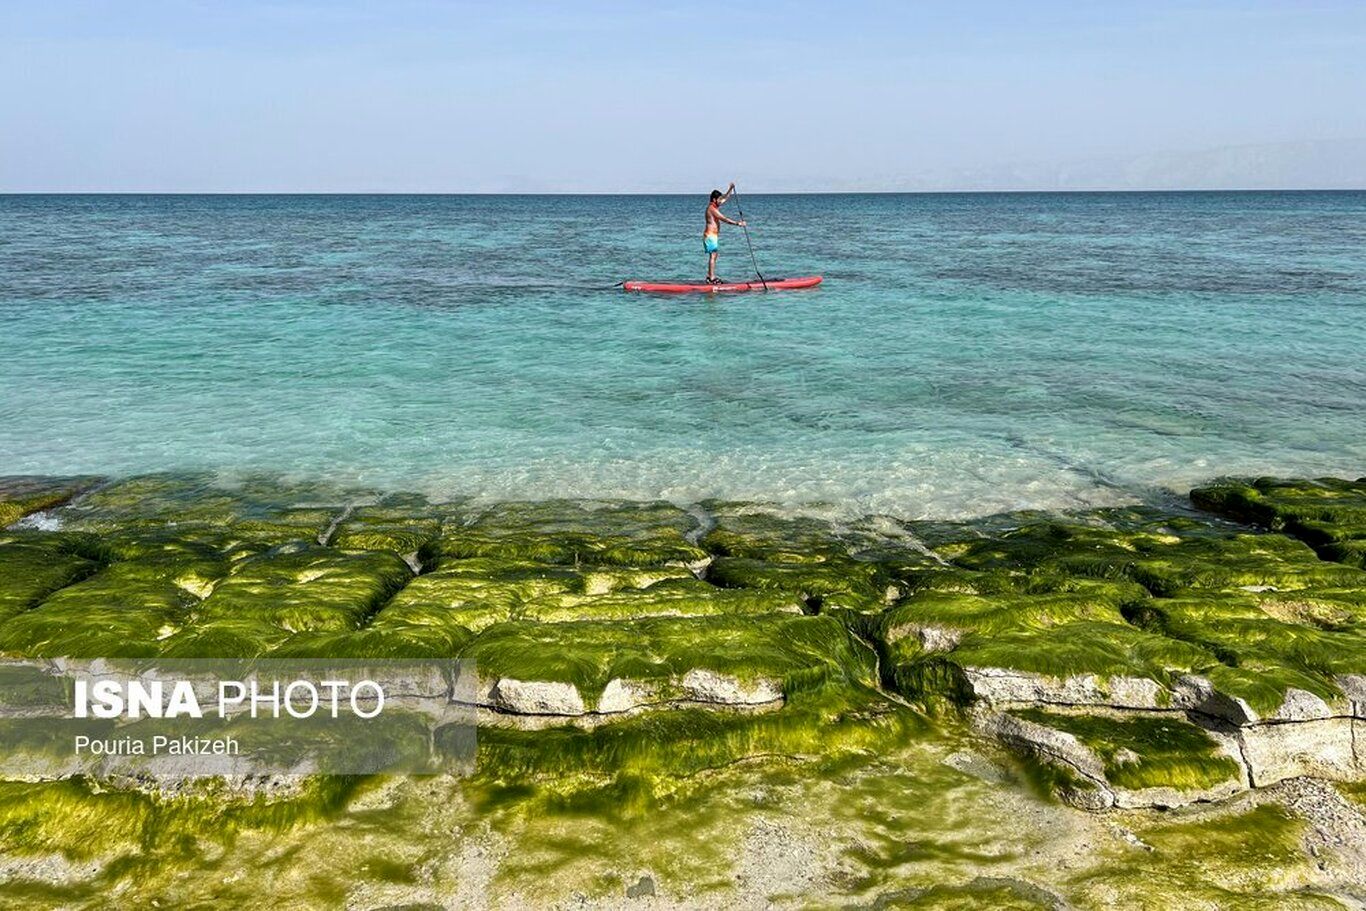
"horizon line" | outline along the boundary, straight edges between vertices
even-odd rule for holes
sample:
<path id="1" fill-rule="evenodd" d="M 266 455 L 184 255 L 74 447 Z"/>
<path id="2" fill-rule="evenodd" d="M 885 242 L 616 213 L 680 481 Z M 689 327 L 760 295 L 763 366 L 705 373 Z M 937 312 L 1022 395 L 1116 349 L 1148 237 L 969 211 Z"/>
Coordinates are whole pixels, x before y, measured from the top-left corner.
<path id="1" fill-rule="evenodd" d="M 546 191 L 432 190 L 11 190 L 0 189 L 0 196 L 410 196 L 632 197 L 707 195 L 708 191 L 580 191 L 552 190 Z M 832 190 L 767 190 L 747 191 L 747 196 L 898 195 L 1061 195 L 1217 193 L 1366 193 L 1364 186 L 1315 187 L 1176 188 L 1048 189 Z"/>

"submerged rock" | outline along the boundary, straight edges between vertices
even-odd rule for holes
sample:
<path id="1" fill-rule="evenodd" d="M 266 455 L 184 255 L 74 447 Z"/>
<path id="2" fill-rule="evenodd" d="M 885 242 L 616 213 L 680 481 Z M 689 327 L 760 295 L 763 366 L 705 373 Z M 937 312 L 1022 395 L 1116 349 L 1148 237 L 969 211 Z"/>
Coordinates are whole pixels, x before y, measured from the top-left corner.
<path id="1" fill-rule="evenodd" d="M 0 530 L 12 524 L 29 514 L 59 506 L 100 482 L 100 478 L 87 476 L 60 478 L 53 478 L 38 476 L 0 476 Z"/>
<path id="2" fill-rule="evenodd" d="M 688 565 L 707 560 L 708 553 L 687 539 L 697 519 L 685 510 L 667 503 L 545 501 L 499 504 L 469 518 L 444 523 L 435 551 L 444 558 L 489 557 L 510 560 L 532 560 L 543 563 L 576 565 L 581 563 L 626 566 Z"/>

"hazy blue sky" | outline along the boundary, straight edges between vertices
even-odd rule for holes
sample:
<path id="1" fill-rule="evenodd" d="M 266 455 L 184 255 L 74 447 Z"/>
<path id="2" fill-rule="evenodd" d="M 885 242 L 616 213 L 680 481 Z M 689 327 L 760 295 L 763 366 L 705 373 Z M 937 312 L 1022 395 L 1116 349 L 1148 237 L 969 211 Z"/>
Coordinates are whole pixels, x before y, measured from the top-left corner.
<path id="1" fill-rule="evenodd" d="M 416 0 L 304 2 L 0 0 L 0 190 L 319 191 L 698 190 L 735 176 L 752 189 L 1039 188 L 1101 186 L 1366 186 L 1366 1 L 1354 0 L 1079 2 L 697 2 L 420 2 Z"/>

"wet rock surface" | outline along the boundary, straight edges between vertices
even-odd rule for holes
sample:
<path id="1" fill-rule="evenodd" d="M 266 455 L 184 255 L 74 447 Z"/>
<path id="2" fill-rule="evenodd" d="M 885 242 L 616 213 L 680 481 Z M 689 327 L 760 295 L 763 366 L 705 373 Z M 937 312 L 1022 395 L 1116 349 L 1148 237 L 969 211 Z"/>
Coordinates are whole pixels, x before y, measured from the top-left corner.
<path id="1" fill-rule="evenodd" d="M 487 505 L 250 478 L 231 484 L 205 476 L 151 475 L 104 483 L 89 479 L 7 479 L 0 492 L 13 509 L 46 510 L 43 528 L 16 518 L 0 542 L 0 650 L 13 657 L 449 656 L 475 660 L 485 683 L 481 705 L 511 725 L 520 716 L 620 715 L 681 706 L 725 708 L 781 705 L 792 691 L 822 692 L 825 698 L 892 698 L 929 709 L 975 712 L 980 726 L 1019 748 L 1049 739 L 1047 720 L 1011 714 L 1022 707 L 1135 713 L 1135 724 L 1168 713 L 1230 740 L 1252 786 L 1304 775 L 1351 780 L 1363 769 L 1356 742 L 1366 703 L 1366 570 L 1323 557 L 1322 547 L 1358 539 L 1366 484 L 1333 480 L 1224 482 L 1194 491 L 1193 502 L 1263 530 L 1205 515 L 1133 507 L 1060 517 L 1025 514 L 961 523 L 914 523 L 881 516 L 841 522 L 777 514 L 758 505 L 553 501 Z"/>
<path id="2" fill-rule="evenodd" d="M 570 804 L 607 792 L 618 808 L 745 763 L 833 762 L 899 748 L 945 725 L 1015 758 L 1042 790 L 1084 809 L 1123 812 L 1223 802 L 1243 793 L 1303 779 L 1350 783 L 1366 778 L 1366 580 L 1359 551 L 1366 534 L 1366 483 L 1359 481 L 1229 481 L 1196 490 L 1190 512 L 1131 506 L 1058 517 L 1026 513 L 955 524 L 877 517 L 840 521 L 778 514 L 759 505 L 552 501 L 487 505 L 253 478 L 155 475 L 129 479 L 3 479 L 0 488 L 0 657 L 452 657 L 475 662 L 483 780 L 494 792 L 529 788 Z M 989 878 L 964 882 L 965 895 L 1047 907 L 1054 893 Z M 666 882 L 639 875 L 615 892 L 643 907 L 668 895 Z M 932 906 L 940 894 L 921 886 L 887 893 L 885 906 Z M 993 775 L 972 777 L 983 787 L 1005 787 Z"/>
<path id="3" fill-rule="evenodd" d="M 0 527 L 16 522 L 29 515 L 59 506 L 98 483 L 100 479 L 95 477 L 58 477 L 0 475 Z"/>
<path id="4" fill-rule="evenodd" d="M 1331 478 L 1297 480 L 1259 478 L 1251 481 L 1226 481 L 1195 489 L 1190 496 L 1197 506 L 1232 518 L 1289 534 L 1312 545 L 1326 558 L 1366 568 L 1366 478 L 1353 481 Z"/>

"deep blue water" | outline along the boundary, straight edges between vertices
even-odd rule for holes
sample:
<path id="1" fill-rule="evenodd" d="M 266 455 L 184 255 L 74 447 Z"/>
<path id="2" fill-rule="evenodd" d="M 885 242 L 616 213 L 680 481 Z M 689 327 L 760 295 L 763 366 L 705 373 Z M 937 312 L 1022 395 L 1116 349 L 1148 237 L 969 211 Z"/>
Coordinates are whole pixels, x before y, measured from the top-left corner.
<path id="1" fill-rule="evenodd" d="M 701 275 L 701 197 L 276 196 L 0 196 L 0 474 L 219 469 L 229 473 L 264 470 L 438 493 L 505 497 L 584 496 L 760 498 L 932 517 L 1116 502 L 1227 473 L 1366 474 L 1366 193 L 831 195 L 742 197 L 761 265 L 768 274 L 823 272 L 827 282 L 815 291 L 704 298 L 629 295 L 609 287 L 620 279 Z M 751 271 L 741 234 L 728 228 L 722 236 L 721 274 L 740 278 Z"/>

